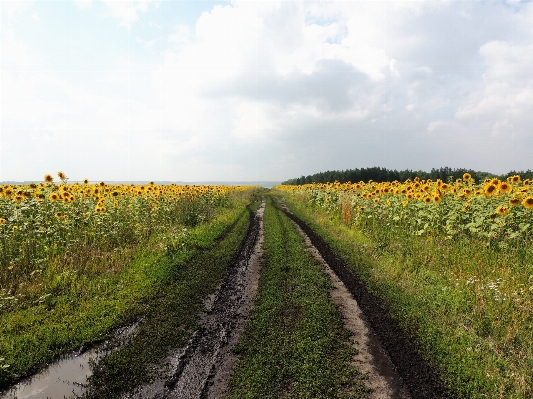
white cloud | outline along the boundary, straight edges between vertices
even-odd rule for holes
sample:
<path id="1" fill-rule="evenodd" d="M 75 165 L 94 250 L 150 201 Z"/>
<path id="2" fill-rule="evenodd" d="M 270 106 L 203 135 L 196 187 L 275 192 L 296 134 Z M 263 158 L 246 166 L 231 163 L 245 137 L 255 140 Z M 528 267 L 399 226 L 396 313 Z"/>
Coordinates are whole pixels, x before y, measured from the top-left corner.
<path id="1" fill-rule="evenodd" d="M 103 1 L 111 19 L 102 22 L 116 30 L 116 23 L 129 29 L 132 39 L 110 37 L 117 54 L 91 70 L 92 59 L 80 56 L 79 71 L 30 71 L 33 64 L 45 65 L 29 43 L 21 39 L 22 20 L 38 13 L 44 25 L 46 13 L 32 8 L 1 8 L 11 23 L 2 25 L 2 164 L 19 165 L 4 151 L 17 151 L 17 143 L 30 142 L 35 148 L 32 157 L 56 162 L 38 146 L 55 147 L 49 151 L 56 155 L 66 148 L 78 148 L 86 157 L 93 178 L 105 178 L 106 171 L 113 171 L 111 178 L 156 178 L 190 180 L 288 178 L 325 169 L 338 169 L 377 165 L 395 168 L 469 167 L 497 172 L 527 167 L 527 161 L 511 156 L 497 162 L 487 154 L 498 151 L 503 142 L 526 153 L 533 150 L 533 138 L 529 130 L 533 123 L 533 5 L 444 1 L 374 2 L 235 1 L 203 12 L 194 26 L 187 26 L 172 18 L 162 18 L 169 3 L 161 2 L 157 36 L 149 34 L 158 3 L 147 1 L 108 1 Z M 87 10 L 86 17 L 98 12 L 91 2 L 80 2 L 76 5 Z M 73 173 L 81 173 L 82 167 L 72 164 Z M 147 23 L 135 23 L 145 16 Z M 481 156 L 471 150 L 480 147 Z M 452 145 L 455 151 L 442 151 Z"/>
<path id="2" fill-rule="evenodd" d="M 119 20 L 120 22 L 120 26 L 124 26 L 129 29 L 131 28 L 132 24 L 136 22 L 139 18 L 139 14 L 147 12 L 152 1 L 153 0 L 101 0 L 109 9 L 111 13 L 111 16 Z"/>

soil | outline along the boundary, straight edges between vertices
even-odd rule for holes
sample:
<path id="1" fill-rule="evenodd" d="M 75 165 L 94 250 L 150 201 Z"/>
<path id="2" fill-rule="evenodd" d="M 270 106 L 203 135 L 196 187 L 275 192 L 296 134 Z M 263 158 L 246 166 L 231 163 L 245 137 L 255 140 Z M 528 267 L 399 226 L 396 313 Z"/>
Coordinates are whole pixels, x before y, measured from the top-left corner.
<path id="1" fill-rule="evenodd" d="M 413 399 L 440 399 L 451 398 L 451 395 L 442 383 L 436 370 L 425 360 L 415 342 L 399 325 L 392 317 L 383 302 L 369 291 L 364 282 L 356 276 L 350 267 L 333 251 L 329 245 L 302 220 L 291 212 L 281 201 L 280 203 L 283 211 L 292 221 L 296 223 L 309 239 L 311 243 L 318 251 L 320 255 L 356 301 L 364 316 L 361 321 L 355 321 L 356 325 L 365 324 L 369 325 L 369 343 L 359 347 L 363 361 L 361 371 L 368 370 L 370 379 L 372 379 L 371 369 L 383 371 L 382 377 L 375 376 L 378 388 L 382 383 L 377 380 L 385 381 L 397 378 L 389 374 L 395 370 L 401 378 L 384 390 L 394 390 L 400 395 L 402 391 L 401 387 L 404 383 L 409 393 Z M 366 355 L 377 356 L 364 366 Z M 379 398 L 402 398 L 402 396 L 388 396 L 385 394 Z M 360 332 L 355 336 L 362 340 L 366 332 Z M 387 365 L 386 354 L 395 366 Z M 366 353 L 362 347 L 370 345 Z M 379 347 L 379 342 L 385 353 Z"/>

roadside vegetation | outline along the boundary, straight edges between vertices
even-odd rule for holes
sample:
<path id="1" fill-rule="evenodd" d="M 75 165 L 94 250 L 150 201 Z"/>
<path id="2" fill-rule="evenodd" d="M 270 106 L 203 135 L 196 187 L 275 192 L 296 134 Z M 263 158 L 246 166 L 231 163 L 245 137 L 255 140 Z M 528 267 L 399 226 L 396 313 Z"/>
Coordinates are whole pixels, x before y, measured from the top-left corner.
<path id="1" fill-rule="evenodd" d="M 196 314 L 198 299 L 186 291 L 179 279 L 183 279 L 194 285 L 192 281 L 200 278 L 210 282 L 210 273 L 219 273 L 238 246 L 247 229 L 249 212 L 246 207 L 253 199 L 256 188 L 211 186 L 159 186 L 151 183 L 145 186 L 96 184 L 69 184 L 64 174 L 60 173 L 61 182 L 56 184 L 48 174 L 43 183 L 20 186 L 2 185 L 0 193 L 0 388 L 5 388 L 23 376 L 31 374 L 60 355 L 105 339 L 114 329 L 138 320 L 153 310 L 153 304 L 160 301 L 163 310 L 162 289 L 172 282 L 176 282 L 176 289 L 196 313 L 188 312 L 184 325 L 189 325 Z M 208 269 L 200 271 L 191 266 L 204 252 L 221 258 L 220 270 Z M 197 287 L 201 295 L 206 293 Z"/>
<path id="2" fill-rule="evenodd" d="M 306 248 L 306 244 L 294 225 L 273 202 L 269 196 L 264 215 L 265 240 L 264 245 L 264 257 L 256 302 L 240 342 L 235 350 L 241 360 L 237 365 L 230 382 L 230 398 L 365 398 L 369 390 L 364 385 L 364 379 L 350 363 L 355 351 L 350 344 L 348 331 L 344 328 L 342 315 L 328 295 L 333 283 L 321 268 L 319 263 Z"/>
<path id="3" fill-rule="evenodd" d="M 468 173 L 455 182 L 416 180 L 403 182 L 375 183 L 371 182 L 314 184 L 301 186 L 278 186 L 278 193 L 284 197 L 291 210 L 315 229 L 367 284 L 370 290 L 383 299 L 390 307 L 391 313 L 419 344 L 428 360 L 437 368 L 448 387 L 460 398 L 529 398 L 533 396 L 533 306 L 533 199 L 530 182 L 515 174 L 504 181 L 494 178 L 476 184 Z"/>

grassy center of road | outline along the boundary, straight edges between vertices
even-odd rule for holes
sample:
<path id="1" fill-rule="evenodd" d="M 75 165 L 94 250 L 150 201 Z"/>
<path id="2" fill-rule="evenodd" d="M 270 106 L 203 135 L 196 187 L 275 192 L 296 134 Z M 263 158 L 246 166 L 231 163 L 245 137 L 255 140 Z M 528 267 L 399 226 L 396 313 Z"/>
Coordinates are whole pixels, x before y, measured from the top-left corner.
<path id="1" fill-rule="evenodd" d="M 303 239 L 289 219 L 269 199 L 264 216 L 265 239 L 264 243 L 265 259 L 262 269 L 257 300 L 242 338 L 236 349 L 241 356 L 230 382 L 231 398 L 332 398 L 365 398 L 368 392 L 363 383 L 363 378 L 350 363 L 355 351 L 349 343 L 350 333 L 344 328 L 342 315 L 328 295 L 333 283 L 321 268 L 318 262 L 307 249 Z"/>

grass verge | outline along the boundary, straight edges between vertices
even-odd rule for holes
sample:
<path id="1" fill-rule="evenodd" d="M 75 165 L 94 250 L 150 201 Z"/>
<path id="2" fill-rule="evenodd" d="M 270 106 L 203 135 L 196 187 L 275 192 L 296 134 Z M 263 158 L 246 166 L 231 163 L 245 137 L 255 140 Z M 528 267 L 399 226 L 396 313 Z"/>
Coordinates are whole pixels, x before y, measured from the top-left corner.
<path id="1" fill-rule="evenodd" d="M 284 196 L 286 202 L 294 213 L 309 224 L 347 262 L 373 293 L 387 303 L 393 316 L 423 349 L 426 357 L 438 370 L 451 391 L 459 398 L 529 398 L 533 396 L 531 370 L 533 366 L 533 321 L 531 312 L 525 311 L 528 305 L 528 287 L 517 283 L 524 280 L 523 274 L 533 274 L 532 269 L 517 269 L 508 261 L 512 254 L 489 249 L 474 240 L 447 241 L 440 237 L 415 237 L 389 227 L 376 225 L 373 229 L 359 229 L 342 225 L 340 213 L 332 213 L 318 207 L 309 206 L 289 196 Z"/>
<path id="2" fill-rule="evenodd" d="M 269 197 L 264 216 L 265 239 L 264 244 L 264 257 L 257 299 L 241 341 L 235 350 L 241 357 L 230 380 L 231 398 L 365 398 L 368 391 L 364 385 L 363 378 L 350 363 L 355 351 L 349 343 L 349 332 L 344 328 L 342 315 L 329 296 L 332 283 L 317 261 L 307 250 L 303 239 L 287 217 L 272 205 Z"/>

